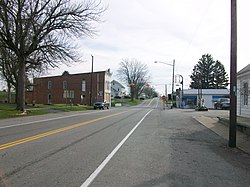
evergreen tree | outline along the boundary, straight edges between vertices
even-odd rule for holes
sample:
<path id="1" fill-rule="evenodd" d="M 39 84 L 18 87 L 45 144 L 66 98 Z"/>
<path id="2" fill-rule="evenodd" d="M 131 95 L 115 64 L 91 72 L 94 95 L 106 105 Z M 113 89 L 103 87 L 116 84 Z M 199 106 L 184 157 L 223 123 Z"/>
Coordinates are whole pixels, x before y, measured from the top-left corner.
<path id="1" fill-rule="evenodd" d="M 194 67 L 192 75 L 190 77 L 192 80 L 190 86 L 192 88 L 196 89 L 200 88 L 205 89 L 215 89 L 226 88 L 228 85 L 228 76 L 222 63 L 218 61 L 214 61 L 213 58 L 210 54 L 204 54 L 206 55 L 202 55 L 202 57 Z"/>
<path id="2" fill-rule="evenodd" d="M 226 72 L 223 64 L 217 60 L 215 63 L 214 72 L 214 82 L 213 87 L 217 89 L 222 88 L 226 88 L 229 84 L 228 76 Z"/>

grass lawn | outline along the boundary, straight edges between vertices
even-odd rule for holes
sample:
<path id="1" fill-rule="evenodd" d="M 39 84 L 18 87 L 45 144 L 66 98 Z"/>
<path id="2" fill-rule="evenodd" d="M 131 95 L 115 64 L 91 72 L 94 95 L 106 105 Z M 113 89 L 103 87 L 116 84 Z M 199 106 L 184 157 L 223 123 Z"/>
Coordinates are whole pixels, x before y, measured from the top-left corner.
<path id="1" fill-rule="evenodd" d="M 134 101 L 131 101 L 130 97 L 129 99 L 125 98 L 123 99 L 112 99 L 112 102 L 111 100 L 112 105 L 110 105 L 114 107 L 116 103 L 121 103 L 124 107 L 125 105 L 134 106 L 140 104 L 143 100 L 138 99 L 134 99 Z"/>
<path id="2" fill-rule="evenodd" d="M 128 105 L 133 106 L 140 104 L 143 100 L 138 99 L 134 99 L 134 101 L 131 101 L 131 99 L 125 99 L 125 101 Z"/>
<path id="3" fill-rule="evenodd" d="M 19 111 L 17 111 L 14 105 L 2 104 L 0 104 L 0 119 L 10 118 L 14 117 L 27 116 L 40 115 L 49 113 L 49 111 L 45 109 L 50 109 L 57 110 L 65 112 L 72 111 L 93 110 L 93 106 L 78 105 L 74 105 L 58 104 L 52 105 L 36 104 L 35 107 L 27 107 L 27 112 L 25 113 L 23 113 Z M 131 99 L 125 99 L 125 103 L 131 106 L 134 106 L 139 104 L 143 101 L 141 100 L 137 100 L 131 101 Z"/>
<path id="4" fill-rule="evenodd" d="M 77 111 L 88 110 L 92 110 L 93 108 L 93 106 L 79 105 L 71 105 L 73 106 L 64 104 L 46 105 L 42 104 L 36 104 L 36 107 L 41 108 L 47 108 L 55 110 L 58 110 L 66 112 L 71 111 Z"/>
<path id="5" fill-rule="evenodd" d="M 37 110 L 33 109 L 32 111 L 32 109 L 27 111 L 27 113 L 23 113 L 19 111 L 16 110 L 15 106 L 11 106 L 6 104 L 0 104 L 0 119 L 10 118 L 15 117 L 25 116 L 38 115 L 47 114 L 48 112 L 44 110 Z"/>
<path id="6" fill-rule="evenodd" d="M 27 107 L 27 109 L 26 113 L 23 113 L 19 111 L 17 111 L 14 105 L 2 104 L 0 104 L 0 119 L 11 118 L 15 117 L 28 116 L 41 115 L 50 113 L 49 112 L 49 111 L 45 109 L 50 109 L 57 110 L 65 112 L 72 111 L 91 110 L 93 109 L 93 106 L 83 106 L 81 105 L 77 106 L 73 106 L 62 104 L 50 105 L 36 104 L 34 108 L 30 107 Z"/>

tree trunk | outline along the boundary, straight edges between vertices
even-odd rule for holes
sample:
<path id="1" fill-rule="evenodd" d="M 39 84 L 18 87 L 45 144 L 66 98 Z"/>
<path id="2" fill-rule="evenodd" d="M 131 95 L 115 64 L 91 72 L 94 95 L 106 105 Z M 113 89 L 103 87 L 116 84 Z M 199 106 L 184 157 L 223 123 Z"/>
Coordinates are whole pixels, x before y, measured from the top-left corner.
<path id="1" fill-rule="evenodd" d="M 139 97 L 138 91 L 136 91 L 135 96 L 136 99 L 140 98 Z"/>
<path id="2" fill-rule="evenodd" d="M 8 88 L 7 93 L 7 103 L 11 103 L 11 85 L 8 81 L 7 83 L 7 90 Z"/>
<path id="3" fill-rule="evenodd" d="M 135 88 L 131 87 L 131 101 L 134 101 L 135 93 L 134 95 L 135 91 L 134 93 L 134 89 Z"/>
<path id="4" fill-rule="evenodd" d="M 18 76 L 17 91 L 16 95 L 17 93 L 17 107 L 16 109 L 21 111 L 25 111 L 25 59 L 21 57 L 19 59 Z"/>
<path id="5" fill-rule="evenodd" d="M 15 104 L 17 104 L 18 96 L 18 88 L 17 90 L 18 86 L 18 83 L 16 83 L 15 88 Z"/>

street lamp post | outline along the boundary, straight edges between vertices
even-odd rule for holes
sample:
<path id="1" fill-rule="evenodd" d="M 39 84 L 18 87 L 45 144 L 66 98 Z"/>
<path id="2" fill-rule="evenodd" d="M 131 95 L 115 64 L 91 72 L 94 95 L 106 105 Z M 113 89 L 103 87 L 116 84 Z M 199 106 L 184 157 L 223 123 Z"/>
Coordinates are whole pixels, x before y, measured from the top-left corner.
<path id="1" fill-rule="evenodd" d="M 91 55 L 92 59 L 91 73 L 90 84 L 90 89 L 89 94 L 90 92 L 89 96 L 90 94 L 90 106 L 92 106 L 92 94 L 93 80 L 93 65 L 94 57 L 95 56 Z"/>
<path id="2" fill-rule="evenodd" d="M 175 59 L 174 59 L 172 64 L 158 61 L 155 61 L 155 63 L 160 63 L 171 66 L 173 67 L 172 80 L 172 92 L 171 97 L 173 103 L 173 99 L 174 87 L 174 78 L 175 74 L 174 76 L 175 63 Z"/>

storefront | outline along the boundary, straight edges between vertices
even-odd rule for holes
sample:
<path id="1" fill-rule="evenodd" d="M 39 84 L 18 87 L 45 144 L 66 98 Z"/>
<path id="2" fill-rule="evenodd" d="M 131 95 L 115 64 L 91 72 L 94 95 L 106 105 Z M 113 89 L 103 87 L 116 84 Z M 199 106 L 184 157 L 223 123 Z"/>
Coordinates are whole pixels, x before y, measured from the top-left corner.
<path id="1" fill-rule="evenodd" d="M 180 102 L 177 101 L 177 106 L 185 108 L 194 108 L 199 105 L 200 99 L 203 101 L 204 105 L 208 108 L 214 108 L 214 103 L 220 98 L 230 97 L 229 96 L 229 90 L 227 89 L 204 89 L 200 90 L 196 89 L 186 89 L 188 90 L 183 90 L 183 96 Z"/>

